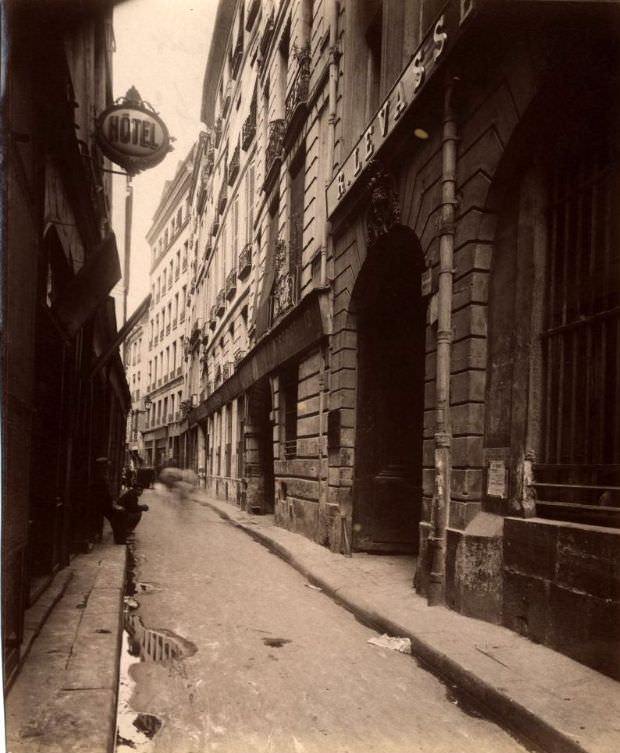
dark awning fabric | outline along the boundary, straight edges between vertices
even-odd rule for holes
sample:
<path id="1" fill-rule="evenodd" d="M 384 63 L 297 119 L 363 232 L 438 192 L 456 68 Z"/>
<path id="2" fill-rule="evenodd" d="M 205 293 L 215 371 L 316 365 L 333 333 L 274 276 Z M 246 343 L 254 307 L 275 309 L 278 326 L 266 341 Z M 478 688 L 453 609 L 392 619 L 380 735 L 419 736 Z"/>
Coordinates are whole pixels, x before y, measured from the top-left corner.
<path id="1" fill-rule="evenodd" d="M 115 235 L 111 232 L 95 251 L 87 259 L 75 277 L 67 284 L 60 297 L 53 305 L 52 311 L 61 328 L 69 338 L 73 338 L 83 325 L 105 300 L 112 289 L 121 278 L 121 270 Z"/>
<path id="2" fill-rule="evenodd" d="M 231 378 L 226 381 L 199 406 L 190 412 L 188 419 L 190 425 L 198 423 L 246 390 L 287 361 L 308 349 L 329 333 L 327 292 L 323 290 L 315 290 L 310 293 L 261 340 L 241 362 Z"/>

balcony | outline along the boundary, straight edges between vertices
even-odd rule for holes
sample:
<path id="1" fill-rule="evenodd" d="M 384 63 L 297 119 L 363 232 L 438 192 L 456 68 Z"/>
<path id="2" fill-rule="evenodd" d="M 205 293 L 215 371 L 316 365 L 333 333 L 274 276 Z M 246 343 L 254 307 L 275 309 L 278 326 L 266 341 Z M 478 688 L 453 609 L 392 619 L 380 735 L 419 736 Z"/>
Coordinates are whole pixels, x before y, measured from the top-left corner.
<path id="1" fill-rule="evenodd" d="M 240 29 L 238 38 L 235 46 L 230 56 L 230 64 L 231 74 L 234 79 L 236 79 L 241 61 L 243 56 L 243 35 Z"/>
<path id="2" fill-rule="evenodd" d="M 285 115 L 287 134 L 290 136 L 291 131 L 295 132 L 298 126 L 303 120 L 306 108 L 306 104 L 308 99 L 310 75 L 310 56 L 308 47 L 304 47 L 295 52 L 298 67 L 292 84 L 285 102 Z"/>
<path id="3" fill-rule="evenodd" d="M 231 364 L 227 362 L 223 365 L 222 370 L 222 380 L 224 381 L 230 378 L 232 372 L 231 365 Z"/>
<path id="4" fill-rule="evenodd" d="M 175 371 L 174 366 L 170 371 L 168 379 L 172 381 L 175 377 Z"/>
<path id="5" fill-rule="evenodd" d="M 236 291 L 237 286 L 236 284 L 237 276 L 235 270 L 231 270 L 231 272 L 227 275 L 225 285 L 225 295 L 226 299 L 230 301 L 234 298 Z"/>
<path id="6" fill-rule="evenodd" d="M 162 341 L 164 337 L 164 328 L 162 327 L 159 338 L 160 338 L 160 341 Z"/>
<path id="7" fill-rule="evenodd" d="M 241 279 L 245 278 L 250 272 L 252 267 L 252 247 L 251 243 L 247 243 L 240 252 L 238 263 L 238 277 Z"/>
<path id="8" fill-rule="evenodd" d="M 203 167 L 203 172 L 202 176 L 204 181 L 209 177 L 212 171 L 214 166 L 215 156 L 215 150 L 213 146 L 209 146 L 206 151 L 206 155 L 205 160 Z"/>
<path id="9" fill-rule="evenodd" d="M 241 361 L 245 357 L 246 353 L 246 351 L 242 349 L 239 349 L 235 351 L 234 356 L 234 365 L 235 369 L 236 369 Z"/>
<path id="10" fill-rule="evenodd" d="M 217 294 L 215 308 L 216 306 L 216 314 L 221 316 L 225 310 L 225 290 L 221 289 Z"/>
<path id="11" fill-rule="evenodd" d="M 215 122 L 214 127 L 214 137 L 215 149 L 219 146 L 223 128 L 222 119 L 221 117 L 218 117 Z"/>
<path id="12" fill-rule="evenodd" d="M 286 122 L 283 118 L 269 122 L 268 137 L 268 142 L 265 159 L 265 170 L 264 191 L 268 193 L 278 173 L 281 164 L 285 132 L 286 130 Z"/>
<path id="13" fill-rule="evenodd" d="M 166 327 L 166 335 L 169 335 L 171 331 L 171 326 L 169 323 Z"/>
<path id="14" fill-rule="evenodd" d="M 270 327 L 297 303 L 299 295 L 299 270 L 297 266 L 290 267 L 291 254 L 293 259 L 299 258 L 294 254 L 295 247 L 291 247 L 291 253 L 287 254 L 286 241 L 280 240 L 276 243 L 275 252 L 275 259 L 276 277 L 270 300 Z"/>
<path id="15" fill-rule="evenodd" d="M 227 194 L 227 183 L 225 179 L 222 184 L 218 198 L 218 203 L 217 205 L 219 213 L 222 214 L 226 207 L 228 197 Z"/>
<path id="16" fill-rule="evenodd" d="M 248 151 L 249 148 L 254 138 L 256 131 L 256 99 L 253 97 L 248 117 L 245 120 L 242 126 L 241 139 L 241 146 L 244 151 Z"/>
<path id="17" fill-rule="evenodd" d="M 246 31 L 250 31 L 253 26 L 259 11 L 261 3 L 260 0 L 251 0 L 247 9 L 246 23 L 245 26 Z"/>
<path id="18" fill-rule="evenodd" d="M 233 81 L 229 80 L 226 85 L 224 89 L 222 104 L 222 117 L 226 118 L 231 103 L 232 93 L 232 82 Z"/>
<path id="19" fill-rule="evenodd" d="M 175 329 L 176 329 L 177 325 L 177 319 L 175 318 L 172 322 L 172 328 Z"/>
<path id="20" fill-rule="evenodd" d="M 204 256 L 207 261 L 210 257 L 213 250 L 213 243 L 210 239 L 205 245 Z"/>
<path id="21" fill-rule="evenodd" d="M 211 233 L 214 238 L 217 234 L 219 230 L 220 224 L 219 218 L 216 217 L 213 221 L 211 229 Z"/>
<path id="22" fill-rule="evenodd" d="M 182 366 L 178 366 L 176 370 L 176 376 L 180 376 L 182 373 Z"/>
<path id="23" fill-rule="evenodd" d="M 217 320 L 217 305 L 212 305 L 210 310 L 209 327 L 212 331 L 216 328 Z"/>
<path id="24" fill-rule="evenodd" d="M 169 413 L 168 416 L 168 423 L 172 423 L 174 420 L 174 413 Z"/>
<path id="25" fill-rule="evenodd" d="M 228 185 L 232 186 L 234 183 L 239 173 L 240 167 L 240 147 L 238 143 L 228 164 L 227 173 L 227 179 Z"/>

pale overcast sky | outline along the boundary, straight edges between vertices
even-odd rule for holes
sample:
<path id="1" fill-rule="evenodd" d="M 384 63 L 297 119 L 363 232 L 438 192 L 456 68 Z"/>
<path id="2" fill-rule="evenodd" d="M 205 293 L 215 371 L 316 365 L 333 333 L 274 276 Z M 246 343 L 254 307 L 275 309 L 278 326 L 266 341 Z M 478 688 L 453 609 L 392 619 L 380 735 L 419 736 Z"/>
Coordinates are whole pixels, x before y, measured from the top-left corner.
<path id="1" fill-rule="evenodd" d="M 218 0 L 128 0 L 117 5 L 114 11 L 114 28 L 116 47 L 113 63 L 114 98 L 124 95 L 131 85 L 135 85 L 141 96 L 157 110 L 175 138 L 174 149 L 160 165 L 134 178 L 134 201 L 128 317 L 148 292 L 149 250 L 145 239 L 165 181 L 173 177 L 178 162 L 184 158 L 201 130 L 200 111 L 203 77 Z M 125 178 L 115 175 L 113 194 L 113 222 L 121 259 L 124 253 L 124 220 Z M 117 320 L 120 328 L 122 315 L 121 288 L 119 284 L 113 293 L 117 299 Z"/>

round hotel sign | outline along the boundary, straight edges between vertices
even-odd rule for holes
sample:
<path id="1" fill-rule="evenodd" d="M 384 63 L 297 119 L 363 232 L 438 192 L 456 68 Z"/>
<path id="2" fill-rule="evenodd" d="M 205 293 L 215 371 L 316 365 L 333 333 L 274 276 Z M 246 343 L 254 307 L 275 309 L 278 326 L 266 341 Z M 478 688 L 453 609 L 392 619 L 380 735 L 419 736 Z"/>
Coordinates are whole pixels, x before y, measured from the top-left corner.
<path id="1" fill-rule="evenodd" d="M 109 107 L 97 118 L 97 139 L 102 152 L 111 160 L 131 174 L 153 167 L 160 163 L 172 148 L 168 131 L 164 123 L 156 113 L 145 106 L 143 102 L 125 98 L 124 102 Z"/>

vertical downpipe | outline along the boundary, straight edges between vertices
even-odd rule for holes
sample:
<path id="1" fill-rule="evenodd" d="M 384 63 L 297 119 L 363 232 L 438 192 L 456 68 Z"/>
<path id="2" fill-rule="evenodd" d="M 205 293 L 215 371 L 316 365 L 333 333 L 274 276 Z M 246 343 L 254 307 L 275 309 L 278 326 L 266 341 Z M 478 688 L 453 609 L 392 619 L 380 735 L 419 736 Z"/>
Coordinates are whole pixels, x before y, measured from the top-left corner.
<path id="1" fill-rule="evenodd" d="M 450 389 L 452 324 L 452 298 L 456 192 L 456 157 L 458 137 L 453 102 L 453 93 L 457 78 L 450 78 L 446 85 L 444 96 L 444 110 L 442 144 L 442 203 L 441 212 L 442 224 L 439 255 L 437 353 L 436 374 L 436 425 L 434 458 L 435 462 L 435 485 L 431 513 L 431 533 L 428 541 L 431 557 L 428 591 L 428 605 L 432 606 L 445 603 L 445 569 L 446 531 L 448 523 L 451 494 L 451 444 Z"/>
<path id="2" fill-rule="evenodd" d="M 329 20 L 329 69 L 328 92 L 328 139 L 325 172 L 325 190 L 332 179 L 334 156 L 338 65 L 337 40 L 338 8 L 338 0 L 329 0 L 328 16 Z M 328 351 L 322 349 L 321 356 L 321 368 L 319 392 L 319 500 L 321 499 L 323 462 L 324 457 L 323 446 L 325 434 L 325 397 L 328 387 L 327 382 L 329 378 Z M 324 288 L 327 283 L 327 255 L 328 245 L 331 241 L 331 226 L 329 220 L 325 217 L 322 237 L 320 267 L 320 287 Z"/>

